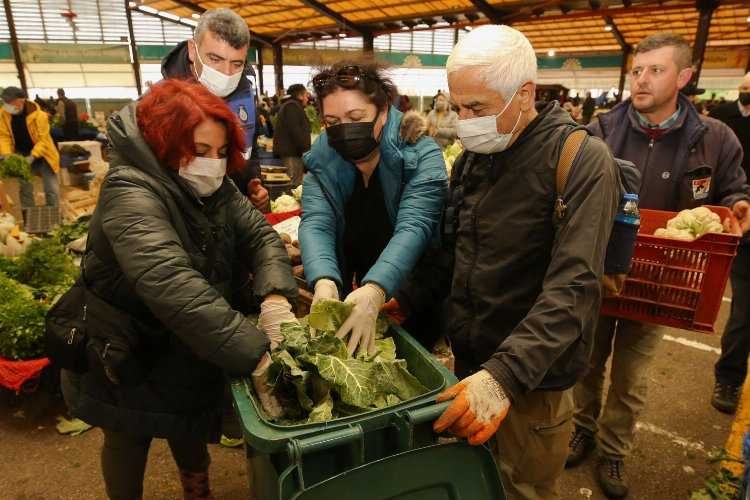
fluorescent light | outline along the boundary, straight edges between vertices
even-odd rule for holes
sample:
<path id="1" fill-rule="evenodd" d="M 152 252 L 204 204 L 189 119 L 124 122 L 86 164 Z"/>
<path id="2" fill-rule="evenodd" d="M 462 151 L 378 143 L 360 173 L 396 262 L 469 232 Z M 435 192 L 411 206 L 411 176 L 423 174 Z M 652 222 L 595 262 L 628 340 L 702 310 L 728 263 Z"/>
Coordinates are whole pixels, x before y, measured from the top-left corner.
<path id="1" fill-rule="evenodd" d="M 138 5 L 137 4 L 135 1 L 130 1 L 129 0 L 128 5 L 130 8 L 134 8 Z"/>
<path id="2" fill-rule="evenodd" d="M 201 15 L 197 13 L 194 13 L 190 16 L 194 19 L 200 19 Z"/>
<path id="3" fill-rule="evenodd" d="M 161 11 L 158 15 L 165 18 L 175 21 L 179 21 L 180 17 L 176 15 L 172 14 L 168 12 Z"/>
<path id="4" fill-rule="evenodd" d="M 404 26 L 400 29 L 403 31 L 408 31 L 410 28 L 408 26 Z"/>
<path id="5" fill-rule="evenodd" d="M 468 26 L 464 27 L 464 30 L 467 31 L 472 31 L 473 27 L 472 29 L 472 26 Z"/>
<path id="6" fill-rule="evenodd" d="M 613 26 L 609 24 L 607 24 L 604 26 L 604 30 L 608 32 L 611 32 L 613 30 Z"/>
<path id="7" fill-rule="evenodd" d="M 547 55 L 550 57 L 554 57 L 556 55 L 556 51 L 554 50 L 548 50 Z"/>
<path id="8" fill-rule="evenodd" d="M 346 38 L 347 36 L 347 34 L 343 33 L 339 33 L 338 37 L 341 38 Z"/>
<path id="9" fill-rule="evenodd" d="M 430 28 L 428 27 L 430 26 L 425 23 L 420 23 L 416 25 L 415 28 Z"/>
<path id="10" fill-rule="evenodd" d="M 144 6 L 142 5 L 138 7 L 138 10 L 142 10 L 141 11 L 153 14 L 157 14 L 159 11 L 156 9 L 148 6 Z"/>

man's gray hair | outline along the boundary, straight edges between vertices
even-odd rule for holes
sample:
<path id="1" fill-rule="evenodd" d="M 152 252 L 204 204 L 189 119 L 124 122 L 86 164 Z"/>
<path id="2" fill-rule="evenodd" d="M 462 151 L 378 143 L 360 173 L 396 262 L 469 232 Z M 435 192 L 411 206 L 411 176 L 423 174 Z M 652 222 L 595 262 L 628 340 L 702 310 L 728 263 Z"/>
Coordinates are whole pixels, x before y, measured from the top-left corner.
<path id="1" fill-rule="evenodd" d="M 482 67 L 480 75 L 489 88 L 496 90 L 506 99 L 513 94 L 524 84 L 528 82 L 536 83 L 537 77 L 537 61 L 535 51 L 526 37 L 519 31 L 504 25 L 484 25 L 473 30 L 455 45 L 452 52 L 447 61 L 446 68 L 448 74 L 470 67 Z"/>
<path id="2" fill-rule="evenodd" d="M 244 19 L 230 9 L 224 8 L 206 10 L 201 16 L 194 32 L 194 38 L 199 44 L 204 33 L 208 30 L 237 50 L 249 45 L 250 39 L 250 35 L 248 27 Z"/>

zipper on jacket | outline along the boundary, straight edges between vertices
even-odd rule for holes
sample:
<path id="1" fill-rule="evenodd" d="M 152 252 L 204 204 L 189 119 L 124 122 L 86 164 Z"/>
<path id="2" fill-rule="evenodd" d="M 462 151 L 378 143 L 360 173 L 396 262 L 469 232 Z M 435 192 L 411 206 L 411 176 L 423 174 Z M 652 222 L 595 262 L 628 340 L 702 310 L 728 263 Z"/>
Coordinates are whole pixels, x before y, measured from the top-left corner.
<path id="1" fill-rule="evenodd" d="M 494 184 L 487 182 L 487 187 L 485 191 L 477 201 L 476 205 L 473 208 L 471 217 L 472 223 L 472 231 L 474 239 L 474 250 L 473 261 L 467 273 L 466 284 L 466 292 L 473 309 L 476 312 L 476 303 L 471 292 L 470 284 L 473 273 L 478 261 L 479 243 L 479 237 L 477 227 L 477 216 L 476 212 L 490 192 Z"/>

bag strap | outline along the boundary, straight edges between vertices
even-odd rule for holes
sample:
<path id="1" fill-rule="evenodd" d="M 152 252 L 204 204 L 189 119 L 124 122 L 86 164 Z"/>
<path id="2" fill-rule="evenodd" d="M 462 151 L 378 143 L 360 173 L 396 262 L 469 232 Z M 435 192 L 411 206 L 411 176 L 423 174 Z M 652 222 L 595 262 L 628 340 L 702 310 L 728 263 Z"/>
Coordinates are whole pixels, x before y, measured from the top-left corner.
<path id="1" fill-rule="evenodd" d="M 566 206 L 563 198 L 563 194 L 571 171 L 575 161 L 579 154 L 583 143 L 589 133 L 584 129 L 577 129 L 568 135 L 564 141 L 559 155 L 556 176 L 557 197 L 555 205 L 555 213 L 558 219 L 564 219 Z"/>

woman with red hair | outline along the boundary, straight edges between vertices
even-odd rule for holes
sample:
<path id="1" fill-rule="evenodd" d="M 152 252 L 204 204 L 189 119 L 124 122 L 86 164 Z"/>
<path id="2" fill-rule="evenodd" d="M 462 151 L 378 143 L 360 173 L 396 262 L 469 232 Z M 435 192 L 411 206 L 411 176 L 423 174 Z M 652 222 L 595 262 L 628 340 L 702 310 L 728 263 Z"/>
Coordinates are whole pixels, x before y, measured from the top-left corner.
<path id="1" fill-rule="evenodd" d="M 90 333 L 87 348 L 89 367 L 80 377 L 66 371 L 63 375 L 63 389 L 72 414 L 103 429 L 102 469 L 109 498 L 131 500 L 142 497 L 142 482 L 151 438 L 166 438 L 180 471 L 185 498 L 209 498 L 207 442 L 215 442 L 220 434 L 224 372 L 234 375 L 249 374 L 278 338 L 280 322 L 294 321 L 289 300 L 296 300 L 296 288 L 284 245 L 273 229 L 225 175 L 243 164 L 244 138 L 237 120 L 226 104 L 199 84 L 170 80 L 155 85 L 140 101 L 127 106 L 108 121 L 108 132 L 114 151 L 91 224 L 82 268 L 86 289 L 128 318 L 111 331 Z M 258 329 L 236 309 L 236 285 L 248 280 L 237 272 L 243 267 L 253 273 L 253 297 L 261 304 Z"/>

